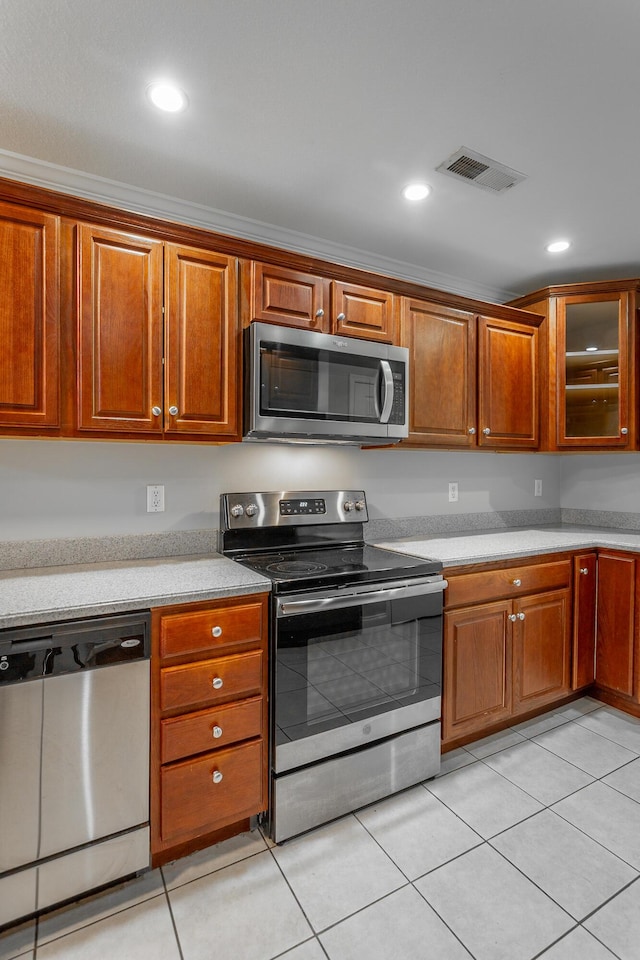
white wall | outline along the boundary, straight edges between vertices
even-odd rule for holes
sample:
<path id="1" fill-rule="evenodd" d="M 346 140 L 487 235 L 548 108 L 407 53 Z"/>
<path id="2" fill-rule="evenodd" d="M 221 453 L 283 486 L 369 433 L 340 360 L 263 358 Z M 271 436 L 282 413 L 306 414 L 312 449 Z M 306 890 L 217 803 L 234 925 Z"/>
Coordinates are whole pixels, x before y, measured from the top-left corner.
<path id="1" fill-rule="evenodd" d="M 566 508 L 640 513 L 640 454 L 621 453 L 605 455 L 582 454 L 562 457 L 560 477 L 561 485 L 561 506 Z"/>
<path id="2" fill-rule="evenodd" d="M 226 491 L 352 487 L 366 491 L 372 519 L 555 507 L 560 504 L 560 458 L 545 455 L 470 453 L 388 449 L 364 451 L 349 447 L 312 447 L 248 443 L 219 446 L 173 443 L 138 443 L 0 439 L 0 540 L 22 540 L 211 528 L 218 526 L 219 494 Z M 165 513 L 146 513 L 146 484 L 165 484 Z M 448 503 L 448 481 L 459 482 L 459 503 Z M 534 499 L 534 477 L 543 479 L 543 497 Z"/>

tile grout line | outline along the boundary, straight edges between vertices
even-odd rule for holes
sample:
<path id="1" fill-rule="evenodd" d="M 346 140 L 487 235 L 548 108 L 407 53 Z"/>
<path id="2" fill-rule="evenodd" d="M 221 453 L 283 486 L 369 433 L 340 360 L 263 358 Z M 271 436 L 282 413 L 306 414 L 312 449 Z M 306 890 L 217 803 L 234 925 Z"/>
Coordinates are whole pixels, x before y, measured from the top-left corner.
<path id="1" fill-rule="evenodd" d="M 163 886 L 164 894 L 176 940 L 180 960 L 185 960 L 175 919 L 164 874 L 162 867 L 159 867 Z"/>

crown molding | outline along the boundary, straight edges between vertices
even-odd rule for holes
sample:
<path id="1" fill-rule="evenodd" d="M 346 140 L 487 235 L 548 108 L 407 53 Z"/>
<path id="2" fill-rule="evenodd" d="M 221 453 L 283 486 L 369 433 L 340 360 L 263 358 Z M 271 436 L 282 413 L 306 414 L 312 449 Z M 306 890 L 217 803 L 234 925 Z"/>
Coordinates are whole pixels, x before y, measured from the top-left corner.
<path id="1" fill-rule="evenodd" d="M 132 212 L 173 221 L 263 244 L 420 284 L 485 302 L 503 303 L 518 296 L 512 291 L 493 287 L 400 261 L 377 254 L 227 212 L 37 159 L 0 149 L 0 176 L 117 207 Z"/>

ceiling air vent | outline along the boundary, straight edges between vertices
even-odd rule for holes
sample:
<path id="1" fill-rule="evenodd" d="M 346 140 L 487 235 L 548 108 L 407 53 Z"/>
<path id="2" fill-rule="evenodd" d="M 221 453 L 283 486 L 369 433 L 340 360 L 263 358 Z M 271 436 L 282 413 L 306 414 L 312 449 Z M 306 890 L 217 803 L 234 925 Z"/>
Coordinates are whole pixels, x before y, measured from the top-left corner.
<path id="1" fill-rule="evenodd" d="M 501 193 L 511 188 L 527 177 L 523 174 L 467 148 L 462 147 L 437 167 L 437 171 L 456 178 L 464 180 L 482 189 L 495 193 Z"/>

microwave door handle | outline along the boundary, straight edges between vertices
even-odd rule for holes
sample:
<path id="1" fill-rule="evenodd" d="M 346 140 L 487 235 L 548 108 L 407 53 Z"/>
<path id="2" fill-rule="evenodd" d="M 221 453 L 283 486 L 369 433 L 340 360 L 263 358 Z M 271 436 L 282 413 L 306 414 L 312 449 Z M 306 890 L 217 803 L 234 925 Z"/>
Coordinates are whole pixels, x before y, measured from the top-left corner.
<path id="1" fill-rule="evenodd" d="M 380 423 L 388 423 L 392 408 L 394 396 L 394 383 L 390 363 L 386 360 L 381 360 L 380 363 L 382 376 L 383 390 L 383 401 L 382 410 L 380 416 Z"/>

